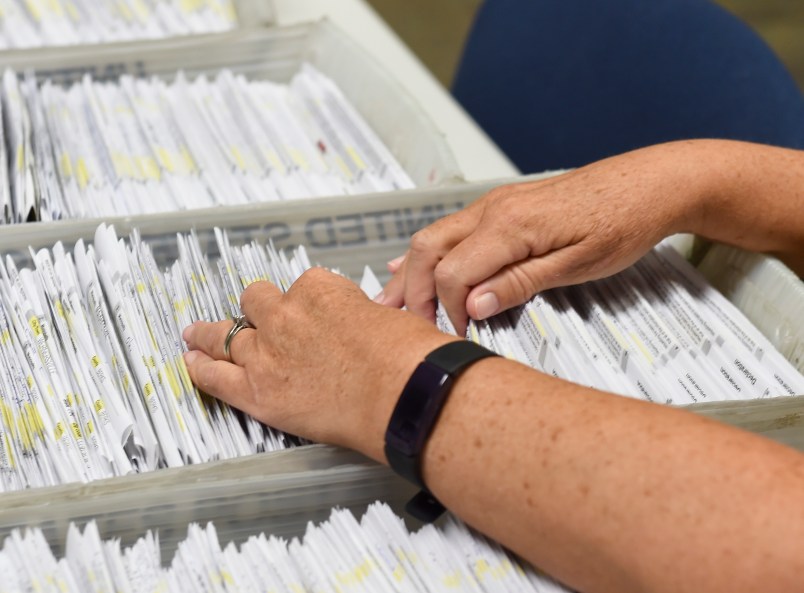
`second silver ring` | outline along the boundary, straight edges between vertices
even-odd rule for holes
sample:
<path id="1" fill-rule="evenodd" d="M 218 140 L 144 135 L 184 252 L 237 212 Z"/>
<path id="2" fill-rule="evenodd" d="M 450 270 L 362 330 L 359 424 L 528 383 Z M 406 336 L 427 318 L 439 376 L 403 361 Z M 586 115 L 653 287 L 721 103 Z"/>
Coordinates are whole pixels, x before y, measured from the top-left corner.
<path id="1" fill-rule="evenodd" d="M 234 324 L 227 334 L 224 343 L 224 354 L 226 359 L 230 362 L 232 362 L 230 351 L 231 342 L 237 334 L 243 329 L 249 328 L 254 330 L 254 326 L 246 319 L 245 315 L 240 315 L 233 318 Z"/>

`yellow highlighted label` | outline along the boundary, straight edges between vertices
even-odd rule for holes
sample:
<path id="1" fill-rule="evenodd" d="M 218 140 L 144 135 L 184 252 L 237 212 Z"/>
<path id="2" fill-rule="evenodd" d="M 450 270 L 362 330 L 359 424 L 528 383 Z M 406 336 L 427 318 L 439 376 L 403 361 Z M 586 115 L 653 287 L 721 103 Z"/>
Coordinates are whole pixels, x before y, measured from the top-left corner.
<path id="1" fill-rule="evenodd" d="M 175 172 L 176 168 L 171 157 L 170 152 L 166 148 L 162 147 L 157 147 L 156 151 L 159 162 L 164 169 L 171 173 Z"/>
<path id="2" fill-rule="evenodd" d="M 13 417 L 10 408 L 4 401 L 0 400 L 0 410 L 2 413 L 4 424 L 9 427 L 13 427 Z"/>
<path id="3" fill-rule="evenodd" d="M 543 325 L 540 320 L 535 311 L 531 310 L 528 310 L 529 317 L 530 317 L 540 334 L 543 338 L 547 335 Z"/>
<path id="4" fill-rule="evenodd" d="M 142 0 L 135 0 L 133 3 L 134 10 L 137 16 L 140 21 L 145 21 L 150 17 L 150 12 L 147 6 Z"/>
<path id="5" fill-rule="evenodd" d="M 604 323 L 620 346 L 624 349 L 626 348 L 625 340 L 616 327 L 609 319 L 603 319 Z"/>
<path id="6" fill-rule="evenodd" d="M 462 581 L 461 576 L 457 571 L 452 573 L 444 576 L 442 580 L 443 584 L 448 588 L 459 589 Z"/>
<path id="7" fill-rule="evenodd" d="M 170 387 L 175 397 L 179 399 L 181 395 L 181 390 L 176 374 L 173 369 L 171 364 L 166 367 L 167 380 Z"/>
<path id="8" fill-rule="evenodd" d="M 367 559 L 350 571 L 346 572 L 340 572 L 336 574 L 336 578 L 339 584 L 349 586 L 359 584 L 365 581 L 375 567 L 373 560 Z"/>
<path id="9" fill-rule="evenodd" d="M 480 581 L 484 579 L 486 574 L 491 570 L 488 562 L 484 559 L 480 559 L 475 563 L 474 570 L 476 578 Z"/>
<path id="10" fill-rule="evenodd" d="M 266 160 L 270 163 L 272 167 L 281 173 L 286 175 L 286 169 L 284 165 L 280 159 L 275 151 L 271 150 L 264 150 L 263 153 Z"/>
<path id="11" fill-rule="evenodd" d="M 42 16 L 37 3 L 32 0 L 25 0 L 25 4 L 31 16 L 36 22 L 40 21 Z"/>
<path id="12" fill-rule="evenodd" d="M 205 2 L 204 0 L 181 0 L 180 4 L 180 8 L 184 13 L 190 13 L 196 11 L 204 6 Z"/>
<path id="13" fill-rule="evenodd" d="M 344 175 L 347 179 L 351 180 L 353 176 L 351 172 L 344 161 L 339 155 L 335 159 L 336 163 L 341 170 Z"/>
<path id="14" fill-rule="evenodd" d="M 392 573 L 393 578 L 398 582 L 401 582 L 404 578 L 406 573 L 404 567 L 401 565 L 397 565 Z"/>
<path id="15" fill-rule="evenodd" d="M 230 147 L 230 151 L 239 169 L 246 171 L 247 167 L 246 161 L 241 151 L 235 146 Z"/>
<path id="16" fill-rule="evenodd" d="M 29 317 L 29 325 L 34 334 L 34 336 L 38 337 L 42 336 L 43 332 L 40 322 L 36 316 Z"/>
<path id="17" fill-rule="evenodd" d="M 121 14 L 126 21 L 130 21 L 133 19 L 133 15 L 126 2 L 120 1 L 118 4 L 118 9 Z"/>
<path id="18" fill-rule="evenodd" d="M 22 417 L 17 417 L 17 428 L 23 448 L 27 450 L 33 449 L 33 439 L 31 434 L 26 423 Z"/>
<path id="19" fill-rule="evenodd" d="M 350 146 L 347 146 L 346 149 L 347 152 L 355 164 L 362 170 L 367 168 L 367 166 L 354 147 Z"/>
<path id="20" fill-rule="evenodd" d="M 181 156 L 184 161 L 186 166 L 190 172 L 195 172 L 197 168 L 195 161 L 192 155 L 189 150 L 186 146 L 182 146 L 181 151 Z"/>
<path id="21" fill-rule="evenodd" d="M 59 164 L 61 172 L 63 177 L 68 179 L 73 176 L 73 170 L 70 157 L 67 153 L 62 153 L 59 160 Z"/>
<path id="22" fill-rule="evenodd" d="M 41 435 L 44 434 L 44 424 L 38 410 L 33 405 L 26 403 L 24 408 L 26 417 L 29 425 L 34 431 L 36 433 Z"/>
<path id="23" fill-rule="evenodd" d="M 82 191 L 86 188 L 89 183 L 90 177 L 86 162 L 83 158 L 79 158 L 76 164 L 76 176 L 79 187 Z"/>
<path id="24" fill-rule="evenodd" d="M 136 178 L 137 174 L 131 160 L 127 155 L 119 153 L 113 153 L 112 156 L 113 166 L 118 177 L 123 178 Z"/>
<path id="25" fill-rule="evenodd" d="M 288 153 L 295 164 L 305 171 L 309 170 L 310 166 L 299 150 L 294 148 L 288 148 Z"/>
<path id="26" fill-rule="evenodd" d="M 68 1 L 65 6 L 68 14 L 71 20 L 75 22 L 80 21 L 80 14 L 77 9 L 74 3 Z"/>
<path id="27" fill-rule="evenodd" d="M 58 0 L 48 0 L 47 5 L 48 9 L 56 16 L 59 17 L 63 16 L 63 12 L 64 12 L 60 3 Z"/>
<path id="28" fill-rule="evenodd" d="M 161 172 L 155 159 L 149 156 L 137 157 L 137 164 L 141 173 L 144 178 L 157 181 L 161 179 Z"/>
<path id="29" fill-rule="evenodd" d="M 633 341 L 636 345 L 646 360 L 652 365 L 654 364 L 654 358 L 643 342 L 636 333 L 632 333 L 631 337 Z"/>

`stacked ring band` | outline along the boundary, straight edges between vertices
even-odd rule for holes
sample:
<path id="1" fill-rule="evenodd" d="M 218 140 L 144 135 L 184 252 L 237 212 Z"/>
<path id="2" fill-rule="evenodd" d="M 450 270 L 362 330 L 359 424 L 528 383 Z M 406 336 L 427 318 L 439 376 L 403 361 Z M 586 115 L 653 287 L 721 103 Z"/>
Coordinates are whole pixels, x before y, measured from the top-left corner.
<path id="1" fill-rule="evenodd" d="M 239 315 L 234 318 L 234 324 L 226 336 L 224 343 L 224 354 L 226 359 L 230 362 L 232 362 L 231 358 L 230 349 L 231 343 L 235 336 L 243 329 L 249 328 L 253 329 L 255 327 L 246 319 L 245 315 Z"/>

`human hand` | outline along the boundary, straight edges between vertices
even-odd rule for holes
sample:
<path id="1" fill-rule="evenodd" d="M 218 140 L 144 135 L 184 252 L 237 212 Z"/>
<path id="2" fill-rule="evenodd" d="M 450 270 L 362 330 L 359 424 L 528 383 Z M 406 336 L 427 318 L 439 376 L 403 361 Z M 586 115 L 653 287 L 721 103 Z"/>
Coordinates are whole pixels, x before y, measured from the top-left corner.
<path id="1" fill-rule="evenodd" d="M 269 282 L 257 282 L 246 288 L 241 297 L 241 311 L 256 329 L 242 329 L 230 343 L 231 363 L 224 356 L 223 345 L 233 322 L 197 322 L 185 329 L 183 336 L 190 351 L 184 355 L 191 380 L 201 389 L 275 428 L 319 442 L 326 442 L 356 449 L 381 461 L 385 429 L 398 396 L 408 377 L 427 352 L 452 339 L 413 315 L 372 303 L 353 282 L 320 268 L 313 268 L 301 276 L 285 295 Z"/>
<path id="2" fill-rule="evenodd" d="M 699 161 L 688 143 L 671 143 L 620 155 L 550 179 L 498 187 L 463 210 L 438 221 L 414 235 L 406 255 L 389 263 L 389 270 L 395 274 L 376 301 L 395 307 L 403 306 L 426 319 L 434 320 L 436 298 L 443 304 L 458 333 L 464 332 L 468 318 L 483 319 L 529 300 L 535 293 L 558 286 L 583 282 L 609 276 L 632 264 L 665 236 L 685 230 L 705 192 Z"/>

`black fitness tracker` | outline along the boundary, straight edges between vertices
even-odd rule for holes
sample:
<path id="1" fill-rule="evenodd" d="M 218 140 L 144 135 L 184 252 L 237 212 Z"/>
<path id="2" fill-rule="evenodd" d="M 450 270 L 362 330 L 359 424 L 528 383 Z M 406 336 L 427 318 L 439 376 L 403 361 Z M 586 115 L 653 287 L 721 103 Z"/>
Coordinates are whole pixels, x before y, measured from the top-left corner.
<path id="1" fill-rule="evenodd" d="M 415 370 L 404 387 L 389 422 L 385 437 L 385 454 L 391 468 L 404 478 L 420 487 L 422 491 L 411 499 L 406 506 L 406 512 L 424 522 L 432 522 L 446 510 L 430 493 L 423 481 L 421 470 L 421 454 L 450 392 L 454 381 L 462 371 L 479 360 L 497 355 L 493 352 L 473 342 L 464 340 L 451 342 L 433 350 Z"/>

